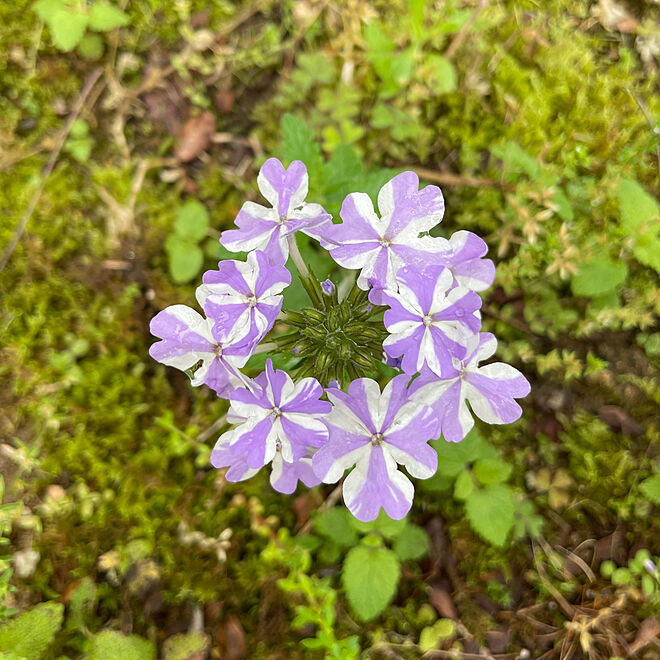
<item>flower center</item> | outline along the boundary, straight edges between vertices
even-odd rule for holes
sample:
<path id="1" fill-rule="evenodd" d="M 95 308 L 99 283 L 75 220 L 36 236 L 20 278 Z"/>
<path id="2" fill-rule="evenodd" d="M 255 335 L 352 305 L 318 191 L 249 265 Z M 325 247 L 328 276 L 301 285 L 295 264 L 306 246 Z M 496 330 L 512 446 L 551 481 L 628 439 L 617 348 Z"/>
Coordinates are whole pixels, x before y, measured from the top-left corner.
<path id="1" fill-rule="evenodd" d="M 246 297 L 246 304 L 247 302 L 250 308 L 256 307 L 257 303 L 256 297 L 255 295 L 251 295 Z"/>
<path id="2" fill-rule="evenodd" d="M 425 326 L 428 327 L 432 324 L 433 318 L 431 314 L 428 314 L 422 317 L 424 318 L 422 319 Z"/>
<path id="3" fill-rule="evenodd" d="M 215 355 L 218 357 L 221 357 L 222 355 L 222 348 L 220 345 L 216 345 L 215 351 Z"/>
<path id="4" fill-rule="evenodd" d="M 282 413 L 281 412 L 280 408 L 276 406 L 275 405 L 272 409 L 272 412 L 276 418 L 280 417 Z"/>
<path id="5" fill-rule="evenodd" d="M 391 244 L 391 240 L 388 239 L 383 237 L 379 240 L 379 244 L 383 247 L 385 248 L 389 248 Z"/>
<path id="6" fill-rule="evenodd" d="M 377 432 L 371 436 L 371 442 L 372 446 L 377 446 L 383 443 L 384 438 L 383 434 L 381 432 Z"/>

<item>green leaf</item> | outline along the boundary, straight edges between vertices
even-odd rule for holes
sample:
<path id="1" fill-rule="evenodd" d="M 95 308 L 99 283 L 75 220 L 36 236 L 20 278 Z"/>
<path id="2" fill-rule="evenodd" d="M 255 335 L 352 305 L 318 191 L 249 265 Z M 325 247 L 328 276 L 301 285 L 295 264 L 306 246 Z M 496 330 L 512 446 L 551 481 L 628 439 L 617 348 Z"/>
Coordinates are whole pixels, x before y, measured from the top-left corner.
<path id="1" fill-rule="evenodd" d="M 577 274 L 572 277 L 571 286 L 573 293 L 578 296 L 599 297 L 615 289 L 624 282 L 628 274 L 628 269 L 625 263 L 611 260 L 608 255 L 602 255 L 590 261 L 582 263 Z"/>
<path id="2" fill-rule="evenodd" d="M 127 25 L 130 22 L 128 16 L 122 11 L 109 3 L 102 0 L 98 0 L 92 4 L 89 15 L 89 24 L 92 29 L 103 32 Z"/>
<path id="3" fill-rule="evenodd" d="M 618 194 L 622 226 L 626 232 L 633 240 L 633 253 L 639 262 L 660 272 L 660 208 L 657 201 L 635 180 L 623 179 L 620 184 Z"/>
<path id="4" fill-rule="evenodd" d="M 314 522 L 314 526 L 317 532 L 332 540 L 337 544 L 344 547 L 351 547 L 357 544 L 358 540 L 358 536 L 350 521 L 352 517 L 348 510 L 343 507 L 335 507 L 315 517 Z"/>
<path id="5" fill-rule="evenodd" d="M 451 443 L 442 439 L 431 441 L 431 444 L 438 454 L 438 473 L 445 477 L 455 477 L 464 470 L 464 467 L 478 459 L 497 458 L 496 450 L 484 442 L 478 430 L 474 427 L 460 443 Z"/>
<path id="6" fill-rule="evenodd" d="M 574 219 L 574 215 L 570 201 L 561 187 L 556 186 L 554 190 L 553 202 L 557 205 L 557 212 L 560 218 L 566 222 L 570 222 Z"/>
<path id="7" fill-rule="evenodd" d="M 656 474 L 648 478 L 640 483 L 640 489 L 645 496 L 652 502 L 655 504 L 660 505 L 660 474 Z"/>
<path id="8" fill-rule="evenodd" d="M 85 660 L 153 660 L 156 656 L 156 650 L 153 643 L 136 635 L 127 636 L 115 631 L 106 630 L 101 632 L 94 636 L 91 651 Z"/>
<path id="9" fill-rule="evenodd" d="M 373 548 L 361 545 L 350 550 L 344 562 L 342 572 L 342 582 L 349 602 L 361 620 L 366 621 L 373 619 L 385 609 L 395 594 L 400 577 L 400 566 L 398 558 L 391 550 L 384 548 Z"/>
<path id="10" fill-rule="evenodd" d="M 63 618 L 64 606 L 59 603 L 48 602 L 39 604 L 27 611 L 4 623 L 0 631 L 0 651 L 9 652 L 23 657 L 27 660 L 38 660 L 53 641 L 56 634 L 61 628 Z"/>
<path id="11" fill-rule="evenodd" d="M 421 35 L 424 22 L 424 12 L 426 4 L 426 0 L 408 0 L 408 7 L 414 33 L 417 37 Z"/>
<path id="12" fill-rule="evenodd" d="M 300 119 L 291 114 L 287 113 L 282 117 L 282 132 L 283 138 L 282 149 L 282 153 L 284 160 L 290 162 L 294 160 L 300 160 L 306 164 L 309 173 L 310 180 L 321 171 L 324 163 L 319 144 L 315 140 L 313 135 L 304 122 Z"/>
<path id="13" fill-rule="evenodd" d="M 77 52 L 80 56 L 89 61 L 94 61 L 100 59 L 103 55 L 105 48 L 103 39 L 100 35 L 92 33 L 88 33 L 84 35 L 77 48 Z"/>
<path id="14" fill-rule="evenodd" d="M 174 223 L 174 231 L 181 237 L 197 242 L 201 241 L 206 236 L 209 226 L 209 218 L 208 213 L 204 205 L 200 202 L 196 200 L 190 200 L 178 209 Z"/>
<path id="15" fill-rule="evenodd" d="M 514 522 L 514 503 L 511 489 L 501 484 L 488 487 L 482 490 L 474 491 L 468 498 L 466 502 L 466 512 L 468 520 L 473 528 L 482 538 L 496 546 L 503 547 Z"/>
<path id="16" fill-rule="evenodd" d="M 47 23 L 51 21 L 54 15 L 58 10 L 62 10 L 66 8 L 66 4 L 65 0 L 38 0 L 33 6 L 34 11 L 36 12 L 40 19 Z"/>
<path id="17" fill-rule="evenodd" d="M 614 586 L 620 586 L 626 584 L 630 582 L 632 577 L 630 571 L 626 568 L 616 568 L 613 572 L 611 576 L 611 581 Z"/>
<path id="18" fill-rule="evenodd" d="M 393 549 L 396 554 L 401 561 L 417 560 L 428 554 L 430 543 L 428 535 L 424 529 L 418 526 L 411 524 L 407 524 L 396 539 Z"/>
<path id="19" fill-rule="evenodd" d="M 85 622 L 85 614 L 91 610 L 96 600 L 96 586 L 93 580 L 86 576 L 75 589 L 72 594 L 69 603 L 66 625 L 66 630 L 81 630 Z"/>
<path id="20" fill-rule="evenodd" d="M 54 12 L 48 23 L 50 29 L 53 42 L 58 49 L 64 52 L 69 52 L 77 46 L 81 40 L 85 32 L 88 22 L 88 18 L 87 14 L 61 9 Z"/>
<path id="21" fill-rule="evenodd" d="M 465 470 L 458 475 L 454 485 L 454 497 L 459 500 L 466 500 L 473 491 L 474 489 L 474 484 L 471 472 L 469 470 Z"/>
<path id="22" fill-rule="evenodd" d="M 509 478 L 513 470 L 513 466 L 499 459 L 481 459 L 476 462 L 473 468 L 473 472 L 478 481 L 483 485 L 492 485 L 504 482 Z"/>
<path id="23" fill-rule="evenodd" d="M 455 69 L 451 61 L 444 57 L 439 55 L 429 55 L 427 61 L 431 66 L 435 80 L 435 85 L 432 86 L 433 91 L 438 94 L 449 93 L 455 91 L 457 84 L 457 78 Z"/>
<path id="24" fill-rule="evenodd" d="M 173 235 L 167 238 L 166 247 L 168 254 L 168 262 L 170 274 L 175 282 L 180 283 L 188 282 L 197 276 L 203 265 L 203 252 L 196 244 L 185 239 Z"/>
<path id="25" fill-rule="evenodd" d="M 422 651 L 426 652 L 437 648 L 440 642 L 453 636 L 456 631 L 456 623 L 450 619 L 440 619 L 431 626 L 424 628 L 420 634 L 419 645 Z"/>

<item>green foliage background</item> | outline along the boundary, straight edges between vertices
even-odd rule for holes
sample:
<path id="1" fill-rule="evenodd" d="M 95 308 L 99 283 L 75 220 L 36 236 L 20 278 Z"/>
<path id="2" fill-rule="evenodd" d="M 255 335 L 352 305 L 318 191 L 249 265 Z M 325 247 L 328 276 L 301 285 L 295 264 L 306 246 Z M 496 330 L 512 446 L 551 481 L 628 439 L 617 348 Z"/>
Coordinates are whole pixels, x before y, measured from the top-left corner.
<path id="1" fill-rule="evenodd" d="M 601 623 L 633 643 L 639 623 L 660 613 L 656 576 L 645 580 L 635 552 L 660 547 L 659 239 L 659 6 L 652 2 L 621 2 L 615 16 L 604 2 L 526 2 L 306 0 L 93 2 L 0 3 L 0 250 L 9 244 L 87 77 L 100 66 L 99 79 L 74 123 L 17 247 L 0 276 L 0 465 L 5 487 L 0 512 L 0 616 L 0 657 L 173 657 L 222 656 L 232 629 L 253 658 L 412 657 L 435 647 L 476 653 L 493 645 L 491 633 L 507 631 L 506 651 L 532 650 L 532 657 L 573 642 L 568 606 L 598 609 L 619 602 L 618 621 Z M 310 172 L 310 198 L 336 215 L 348 191 L 375 193 L 394 172 L 416 167 L 423 182 L 441 184 L 448 208 L 440 232 L 469 229 L 483 236 L 497 265 L 496 283 L 485 295 L 484 328 L 500 338 L 498 357 L 519 367 L 533 383 L 522 420 L 508 427 L 480 427 L 472 439 L 454 447 L 439 441 L 440 473 L 419 487 L 406 532 L 355 528 L 331 507 L 310 527 L 304 523 L 332 489 L 284 497 L 270 490 L 265 473 L 243 484 L 228 484 L 207 462 L 220 428 L 205 432 L 226 410 L 223 402 L 149 359 L 149 319 L 168 304 L 193 302 L 195 282 L 224 255 L 215 240 L 232 222 L 244 198 L 256 199 L 255 171 L 267 154 L 304 160 Z M 180 151 L 204 112 L 212 116 L 214 136 L 184 160 Z M 64 622 L 37 627 L 28 645 L 11 641 L 12 631 L 40 618 L 50 607 Z M 590 649 L 603 659 L 624 654 L 601 628 L 595 628 Z M 528 621 L 501 613 L 535 607 L 532 612 L 556 637 L 539 640 Z M 387 577 L 376 593 L 358 566 L 378 558 Z M 311 245 L 301 247 L 318 276 L 333 275 L 332 263 Z M 432 594 L 440 589 L 450 596 L 456 626 Z M 201 613 L 202 635 L 178 638 Z M 305 305 L 304 291 L 287 291 L 289 306 Z M 602 572 L 602 560 L 613 561 L 625 573 Z M 588 570 L 569 560 L 560 547 L 576 553 Z"/>

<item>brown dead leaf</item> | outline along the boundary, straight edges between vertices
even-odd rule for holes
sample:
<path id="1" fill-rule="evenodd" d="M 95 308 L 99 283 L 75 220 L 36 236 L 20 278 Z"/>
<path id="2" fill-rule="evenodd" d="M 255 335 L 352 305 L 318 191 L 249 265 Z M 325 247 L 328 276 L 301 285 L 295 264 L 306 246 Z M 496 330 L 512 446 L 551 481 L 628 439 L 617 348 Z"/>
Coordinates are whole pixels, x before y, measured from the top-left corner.
<path id="1" fill-rule="evenodd" d="M 242 660 L 247 657 L 247 646 L 245 633 L 239 620 L 235 615 L 230 615 L 216 630 L 215 637 L 221 651 L 221 657 L 225 660 Z"/>
<path id="2" fill-rule="evenodd" d="M 638 631 L 636 638 L 630 647 L 630 654 L 633 655 L 638 651 L 642 649 L 652 642 L 656 637 L 660 636 L 660 619 L 656 618 L 651 618 L 643 621 Z"/>
<path id="3" fill-rule="evenodd" d="M 179 137 L 178 144 L 175 150 L 175 155 L 183 162 L 189 162 L 197 157 L 210 146 L 212 137 L 215 131 L 215 116 L 209 111 L 205 111 L 199 115 L 190 118 L 185 124 Z"/>
<path id="4" fill-rule="evenodd" d="M 429 594 L 429 601 L 437 611 L 441 617 L 456 620 L 457 616 L 456 610 L 450 595 L 445 589 L 438 587 L 431 587 Z"/>
<path id="5" fill-rule="evenodd" d="M 610 405 L 606 405 L 599 408 L 599 415 L 614 431 L 619 431 L 625 435 L 636 436 L 643 434 L 643 430 L 641 426 L 626 413 L 623 409 L 618 406 Z"/>

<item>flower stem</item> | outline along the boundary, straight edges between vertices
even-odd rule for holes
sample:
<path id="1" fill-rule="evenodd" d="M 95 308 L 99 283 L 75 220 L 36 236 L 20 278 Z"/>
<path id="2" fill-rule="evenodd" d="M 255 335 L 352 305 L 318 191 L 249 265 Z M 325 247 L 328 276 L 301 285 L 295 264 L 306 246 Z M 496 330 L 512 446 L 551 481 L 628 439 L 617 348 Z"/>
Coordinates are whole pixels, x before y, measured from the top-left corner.
<path id="1" fill-rule="evenodd" d="M 302 257 L 296 241 L 295 234 L 290 234 L 287 238 L 290 256 L 298 271 L 302 285 L 305 289 L 313 305 L 318 309 L 324 309 L 323 293 L 319 283 L 309 270 Z"/>

